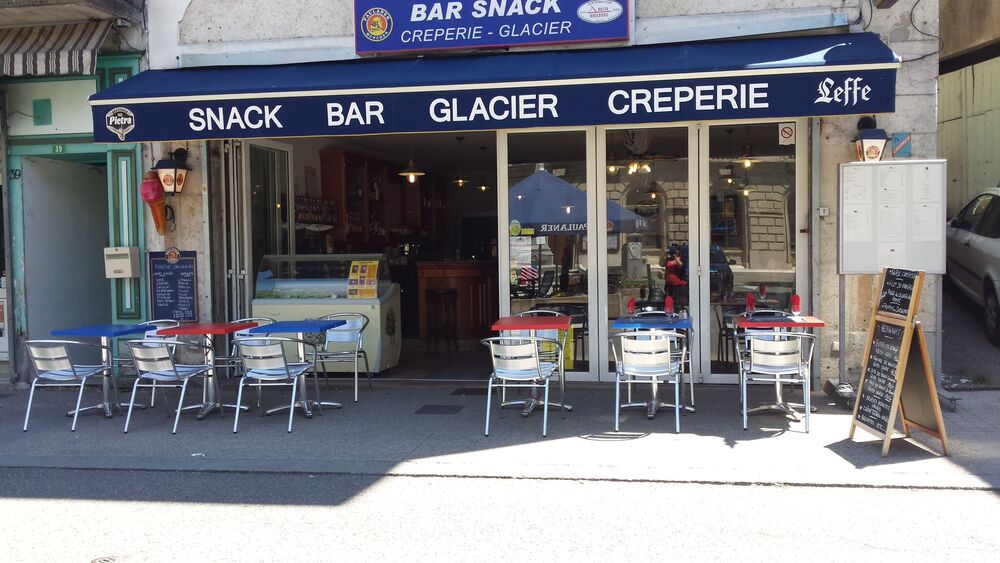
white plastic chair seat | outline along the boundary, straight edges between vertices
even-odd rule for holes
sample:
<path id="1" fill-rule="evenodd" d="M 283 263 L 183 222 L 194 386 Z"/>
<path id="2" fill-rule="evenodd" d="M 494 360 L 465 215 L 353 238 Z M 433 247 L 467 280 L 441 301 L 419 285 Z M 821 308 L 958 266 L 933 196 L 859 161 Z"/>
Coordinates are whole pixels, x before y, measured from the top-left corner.
<path id="1" fill-rule="evenodd" d="M 175 365 L 176 372 L 170 370 L 142 372 L 142 378 L 150 379 L 158 381 L 181 381 L 200 374 L 211 367 L 207 365 Z"/>
<path id="2" fill-rule="evenodd" d="M 540 375 L 542 380 L 550 378 L 558 368 L 558 364 L 543 361 L 539 363 L 539 368 L 537 371 L 532 369 L 524 370 L 516 370 L 499 368 L 494 371 L 498 378 L 512 380 L 527 381 L 538 380 Z"/>
<path id="3" fill-rule="evenodd" d="M 57 381 L 68 381 L 77 380 L 99 374 L 108 369 L 109 366 L 103 365 L 74 365 L 76 371 L 75 375 L 72 369 L 67 369 L 55 370 L 38 373 L 37 377 L 39 378 Z"/>
<path id="4" fill-rule="evenodd" d="M 294 363 L 287 363 L 287 370 L 279 368 L 271 369 L 254 369 L 247 372 L 245 376 L 253 379 L 273 381 L 274 380 L 281 380 L 288 379 L 290 375 L 293 379 L 309 369 L 312 364 L 304 362 L 296 362 Z"/>
<path id="5" fill-rule="evenodd" d="M 750 362 L 743 360 L 743 370 L 748 374 L 748 379 L 752 380 L 754 374 L 759 374 L 776 376 L 785 375 L 800 375 L 799 365 L 783 366 L 771 366 L 755 364 L 752 374 L 750 371 Z"/>

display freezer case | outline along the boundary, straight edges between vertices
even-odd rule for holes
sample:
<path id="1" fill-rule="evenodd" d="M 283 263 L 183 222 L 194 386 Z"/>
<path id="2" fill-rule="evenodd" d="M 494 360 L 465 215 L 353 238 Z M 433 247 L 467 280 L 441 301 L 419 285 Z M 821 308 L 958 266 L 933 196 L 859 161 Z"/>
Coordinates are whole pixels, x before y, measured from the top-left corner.
<path id="1" fill-rule="evenodd" d="M 291 320 L 312 319 L 335 313 L 362 313 L 370 319 L 363 336 L 363 346 L 368 356 L 371 370 L 376 373 L 397 366 L 401 347 L 400 288 L 389 279 L 389 268 L 382 254 L 340 254 L 335 255 L 267 255 L 262 259 L 256 278 L 252 312 L 253 316 L 268 317 L 277 320 Z M 328 365 L 329 371 L 353 371 L 353 363 L 332 363 Z"/>

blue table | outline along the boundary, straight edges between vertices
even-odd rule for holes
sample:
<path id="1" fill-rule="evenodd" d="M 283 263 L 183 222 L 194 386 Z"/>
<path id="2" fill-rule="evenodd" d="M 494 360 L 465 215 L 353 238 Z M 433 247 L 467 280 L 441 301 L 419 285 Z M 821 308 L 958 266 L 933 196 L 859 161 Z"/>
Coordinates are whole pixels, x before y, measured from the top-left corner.
<path id="1" fill-rule="evenodd" d="M 153 327 L 140 325 L 104 324 L 102 325 L 90 325 L 65 329 L 52 330 L 51 335 L 59 337 L 71 337 L 100 338 L 100 342 L 103 347 L 102 352 L 102 362 L 109 367 L 102 377 L 102 402 L 96 405 L 80 408 L 80 412 L 99 409 L 103 410 L 105 416 L 109 418 L 113 416 L 112 405 L 116 403 L 120 411 L 122 407 L 121 402 L 113 402 L 110 398 L 114 365 L 109 351 L 112 339 L 126 335 L 144 333 Z M 71 410 L 69 415 L 74 414 Z"/>
<path id="2" fill-rule="evenodd" d="M 617 330 L 677 330 L 690 331 L 693 327 L 691 318 L 683 318 L 677 315 L 631 315 L 618 318 L 612 322 L 611 328 Z M 659 406 L 673 408 L 673 404 L 659 402 L 655 400 L 648 403 L 631 403 L 631 394 L 629 390 L 629 402 L 621 408 L 648 408 L 648 417 L 654 416 Z M 690 384 L 691 405 L 682 405 L 682 409 L 686 412 L 695 412 L 693 379 Z M 683 379 L 680 386 L 683 387 Z"/>
<path id="3" fill-rule="evenodd" d="M 294 333 L 299 341 L 298 348 L 299 360 L 305 362 L 305 352 L 303 340 L 306 333 L 324 333 L 329 330 L 345 325 L 346 320 L 336 319 L 325 320 L 321 319 L 311 319 L 307 320 L 279 321 L 273 323 L 257 326 L 246 331 L 249 334 L 285 334 Z M 310 402 L 307 398 L 307 389 L 305 373 L 300 375 L 299 388 L 301 392 L 302 400 L 297 402 L 296 406 L 302 407 L 307 416 L 312 416 L 310 405 L 328 406 L 336 408 L 342 408 L 341 403 L 319 401 L 318 394 L 316 400 Z M 265 411 L 269 414 L 290 408 L 286 405 Z"/>
<path id="4" fill-rule="evenodd" d="M 643 315 L 641 316 L 630 316 L 620 317 L 612 322 L 611 328 L 617 330 L 691 330 L 693 325 L 690 318 L 683 318 L 673 315 Z"/>

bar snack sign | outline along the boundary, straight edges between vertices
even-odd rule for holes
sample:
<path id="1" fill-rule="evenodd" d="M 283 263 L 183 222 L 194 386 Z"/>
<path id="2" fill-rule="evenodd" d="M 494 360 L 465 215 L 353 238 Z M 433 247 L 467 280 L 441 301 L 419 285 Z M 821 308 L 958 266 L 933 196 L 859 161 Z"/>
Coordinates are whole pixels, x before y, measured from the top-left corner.
<path id="1" fill-rule="evenodd" d="M 355 0 L 356 50 L 357 54 L 375 54 L 574 43 L 628 41 L 629 32 L 628 0 L 452 0 L 436 2 L 416 2 L 409 0 Z"/>

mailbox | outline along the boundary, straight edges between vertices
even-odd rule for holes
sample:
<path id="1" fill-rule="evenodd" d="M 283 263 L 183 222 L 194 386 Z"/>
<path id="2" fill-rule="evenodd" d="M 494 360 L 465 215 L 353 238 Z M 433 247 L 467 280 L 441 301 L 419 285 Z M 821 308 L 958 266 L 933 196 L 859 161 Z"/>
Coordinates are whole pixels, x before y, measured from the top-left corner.
<path id="1" fill-rule="evenodd" d="M 136 278 L 140 276 L 139 265 L 139 256 L 138 247 L 106 247 L 104 250 L 104 258 L 106 278 Z"/>

